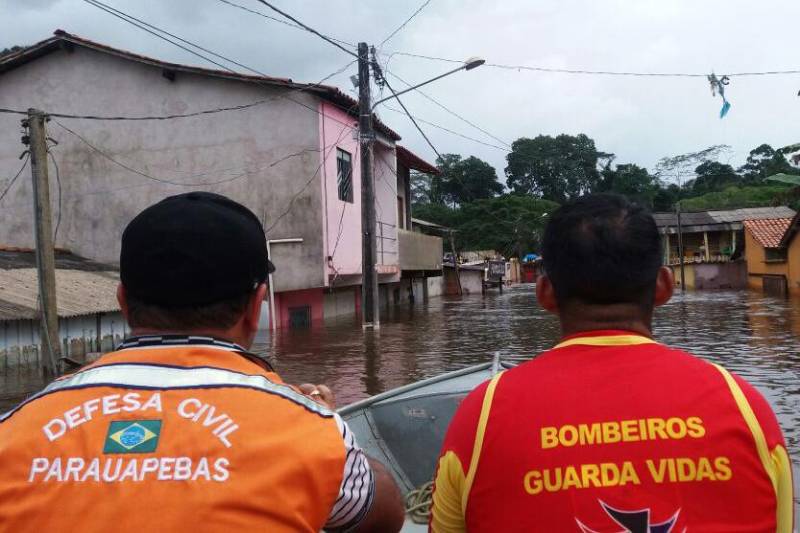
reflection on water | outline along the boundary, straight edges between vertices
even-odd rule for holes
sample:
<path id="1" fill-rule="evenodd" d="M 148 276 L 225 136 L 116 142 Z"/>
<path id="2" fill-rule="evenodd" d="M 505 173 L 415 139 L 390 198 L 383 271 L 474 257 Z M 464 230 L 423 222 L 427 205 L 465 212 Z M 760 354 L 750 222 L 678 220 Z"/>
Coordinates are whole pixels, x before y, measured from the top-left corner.
<path id="1" fill-rule="evenodd" d="M 558 323 L 536 303 L 532 285 L 514 287 L 503 294 L 492 293 L 485 298 L 477 296 L 460 299 L 439 298 L 412 306 L 387 309 L 379 332 L 362 332 L 359 323 L 352 319 L 308 330 L 283 332 L 272 339 L 265 337 L 256 349 L 270 355 L 279 373 L 289 382 L 328 383 L 338 396 L 340 405 L 427 377 L 489 360 L 495 351 L 512 360 L 525 360 L 552 346 L 559 337 Z M 680 294 L 656 313 L 655 334 L 659 340 L 721 364 L 745 378 L 766 396 L 780 419 L 795 465 L 800 456 L 800 301 L 771 298 L 748 292 L 724 291 Z"/>

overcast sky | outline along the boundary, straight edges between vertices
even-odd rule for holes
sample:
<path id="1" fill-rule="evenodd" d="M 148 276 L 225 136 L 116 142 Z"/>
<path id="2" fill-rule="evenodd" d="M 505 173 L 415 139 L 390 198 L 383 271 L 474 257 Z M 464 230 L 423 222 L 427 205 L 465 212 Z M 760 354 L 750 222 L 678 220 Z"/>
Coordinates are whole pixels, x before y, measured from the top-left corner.
<path id="1" fill-rule="evenodd" d="M 393 51 L 459 59 L 480 55 L 490 63 L 573 69 L 705 74 L 800 69 L 800 0 L 433 0 L 382 48 L 384 63 Z M 595 140 L 599 149 L 617 154 L 617 163 L 632 162 L 652 168 L 660 158 L 724 143 L 734 147 L 731 163 L 739 165 L 751 149 L 765 141 L 777 147 L 800 142 L 800 75 L 732 77 L 726 95 L 733 106 L 725 119 L 718 119 L 721 99 L 712 97 L 706 78 L 608 77 L 509 70 L 486 66 L 467 72 L 462 72 L 428 86 L 424 91 L 447 107 L 507 143 L 524 136 L 586 133 Z M 265 73 L 313 83 L 344 66 L 352 58 L 313 35 L 212 0 L 104 0 L 112 6 Z M 25 45 L 47 38 L 56 27 L 110 45 L 175 62 L 203 65 L 203 61 L 79 0 L 0 0 L 0 46 Z M 377 46 L 421 5 L 423 0 L 275 0 L 274 4 L 322 32 L 349 42 L 365 41 Z M 502 179 L 506 152 L 421 124 L 439 151 L 478 156 L 494 165 Z M 411 94 L 403 98 L 412 115 L 490 144 L 500 143 L 418 95 Z M 447 63 L 394 54 L 387 69 L 408 82 L 422 81 L 453 67 Z M 383 108 L 381 117 L 403 136 L 403 144 L 432 162 L 436 156 L 405 116 Z M 356 65 L 330 81 L 347 91 L 352 89 L 348 76 L 356 73 Z M 254 0 L 232 0 L 271 16 L 279 16 Z M 403 85 L 397 79 L 389 78 L 396 90 Z"/>

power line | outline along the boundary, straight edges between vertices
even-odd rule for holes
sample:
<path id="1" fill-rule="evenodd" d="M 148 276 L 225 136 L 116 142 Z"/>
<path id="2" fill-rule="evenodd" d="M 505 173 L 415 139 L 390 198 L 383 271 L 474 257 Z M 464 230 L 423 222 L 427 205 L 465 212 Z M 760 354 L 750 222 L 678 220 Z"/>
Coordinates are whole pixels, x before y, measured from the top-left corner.
<path id="1" fill-rule="evenodd" d="M 255 0 L 264 5 L 300 26 L 307 31 L 316 35 L 336 47 L 354 57 L 358 58 L 357 54 L 351 50 L 349 50 L 325 35 L 298 20 L 292 16 L 277 8 L 265 0 Z"/>
<path id="2" fill-rule="evenodd" d="M 441 130 L 470 141 L 508 153 L 510 149 L 492 144 L 466 135 L 432 122 L 416 117 L 415 117 L 417 121 Z M 390 106 L 385 103 L 381 104 L 387 109 L 398 114 L 405 114 L 404 112 Z"/>
<path id="3" fill-rule="evenodd" d="M 125 164 L 93 144 L 84 137 L 73 130 L 65 126 L 55 119 L 54 121 L 57 125 L 77 138 L 88 147 L 101 156 L 124 169 L 150 180 L 170 185 L 186 187 L 192 187 L 213 186 L 231 182 L 251 175 L 255 172 L 243 172 L 234 176 L 220 180 L 209 182 L 179 182 L 154 176 Z M 305 149 L 294 153 L 289 154 L 257 169 L 259 171 L 264 169 L 273 167 L 290 158 L 297 157 L 309 152 L 320 152 L 320 149 Z"/>
<path id="4" fill-rule="evenodd" d="M 228 67 L 198 52 L 180 44 L 156 32 L 162 32 L 198 49 L 205 51 L 223 60 L 263 77 L 269 77 L 263 72 L 211 51 L 197 44 L 174 35 L 158 27 L 136 18 L 97 0 L 84 0 L 84 1 L 118 18 L 190 53 L 221 68 L 226 71 L 235 74 L 240 74 Z M 296 93 L 311 90 L 318 86 L 331 77 L 345 70 L 356 61 L 353 61 L 315 84 L 295 89 Z M 284 98 L 321 115 L 321 110 L 294 99 L 287 94 L 281 94 L 274 98 Z M 254 79 L 254 83 L 264 87 L 269 87 L 266 83 Z M 334 103 L 332 104 L 349 113 L 351 111 L 342 106 Z M 345 123 L 331 117 L 331 119 L 343 124 Z"/>
<path id="5" fill-rule="evenodd" d="M 436 153 L 437 157 L 441 159 L 441 156 L 439 152 L 419 125 L 414 117 L 410 113 L 389 83 L 388 82 L 385 77 L 381 77 L 383 82 L 393 95 L 402 108 L 405 113 L 412 122 L 416 128 L 426 141 L 431 148 Z"/>
<path id="6" fill-rule="evenodd" d="M 9 191 L 15 182 L 19 177 L 25 169 L 29 161 L 30 153 L 26 151 L 26 156 L 21 167 L 14 177 L 11 179 L 6 187 L 0 195 L 0 201 L 2 201 Z"/>
<path id="7" fill-rule="evenodd" d="M 549 73 L 614 76 L 645 77 L 675 77 L 698 78 L 707 78 L 708 74 L 704 73 L 660 72 L 643 72 L 572 69 L 540 67 L 536 66 L 500 64 L 496 63 L 486 63 L 485 66 L 502 69 L 513 70 L 524 70 Z M 800 69 L 788 70 L 755 71 L 720 74 L 732 77 L 782 75 L 793 75 L 800 74 Z M 401 52 L 393 52 L 394 55 L 451 63 L 463 64 L 464 61 L 420 54 Z"/>
<path id="8" fill-rule="evenodd" d="M 282 24 L 292 28 L 298 29 L 303 31 L 307 31 L 302 26 L 268 15 L 260 11 L 249 8 L 233 2 L 229 0 L 217 0 L 220 2 L 230 6 Z M 326 36 L 331 40 L 350 47 L 356 48 L 356 44 L 352 43 L 327 35 Z"/>
<path id="9" fill-rule="evenodd" d="M 415 89 L 418 93 L 444 110 L 458 119 L 505 146 L 510 148 L 510 144 L 496 136 L 474 123 L 448 108 L 421 90 L 419 89 Z M 395 74 L 387 71 L 391 75 L 396 78 L 407 86 L 412 88 L 412 85 Z"/>
<path id="10" fill-rule="evenodd" d="M 421 6 L 396 29 L 380 43 L 379 47 L 381 47 L 399 32 L 408 24 L 429 4 L 431 0 L 425 0 Z"/>
<path id="11" fill-rule="evenodd" d="M 322 160 L 314 173 L 298 192 L 292 196 L 285 211 L 281 213 L 265 231 L 265 234 L 269 234 L 272 229 L 290 212 L 296 200 L 310 185 L 315 179 L 326 162 L 333 149 L 341 140 L 347 129 L 346 127 L 341 130 L 336 141 L 325 147 L 322 149 L 323 156 Z M 326 152 L 325 148 L 329 148 Z"/>
<path id="12" fill-rule="evenodd" d="M 115 116 L 93 115 L 81 115 L 53 112 L 47 112 L 48 116 L 60 118 L 112 121 L 137 121 L 168 120 L 193 117 L 231 111 L 242 110 L 265 104 L 273 99 L 263 99 L 251 103 L 233 106 L 208 109 L 190 113 L 152 116 Z M 0 113 L 9 113 L 14 114 L 27 115 L 28 111 L 4 108 L 0 108 Z"/>

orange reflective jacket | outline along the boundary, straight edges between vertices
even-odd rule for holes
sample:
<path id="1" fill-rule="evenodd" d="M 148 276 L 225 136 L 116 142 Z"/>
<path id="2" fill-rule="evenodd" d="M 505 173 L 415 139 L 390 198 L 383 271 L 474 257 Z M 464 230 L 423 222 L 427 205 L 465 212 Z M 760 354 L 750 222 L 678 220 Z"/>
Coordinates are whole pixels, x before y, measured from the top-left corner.
<path id="1" fill-rule="evenodd" d="M 207 338 L 138 338 L 75 374 L 62 378 L 6 415 L 0 421 L 0 531 L 70 531 L 93 532 L 122 531 L 229 531 L 316 532 L 326 526 L 348 526 L 363 518 L 372 500 L 372 476 L 365 458 L 339 417 L 281 382 L 277 375 L 252 362 L 237 346 Z"/>
<path id="2" fill-rule="evenodd" d="M 744 381 L 711 364 L 638 335 L 609 331 L 579 335 L 478 387 L 463 402 L 448 429 L 436 479 L 432 528 L 437 533 L 466 531 L 619 532 L 790 532 L 792 528 L 792 490 L 791 467 L 779 426 L 765 399 Z"/>

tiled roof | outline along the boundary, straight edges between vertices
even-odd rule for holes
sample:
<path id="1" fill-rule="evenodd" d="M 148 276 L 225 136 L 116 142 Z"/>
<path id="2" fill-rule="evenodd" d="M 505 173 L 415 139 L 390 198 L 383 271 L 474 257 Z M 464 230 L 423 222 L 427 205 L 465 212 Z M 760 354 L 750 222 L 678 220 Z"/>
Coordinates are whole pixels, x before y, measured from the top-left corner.
<path id="1" fill-rule="evenodd" d="M 781 218 L 779 219 L 745 220 L 743 223 L 745 227 L 759 244 L 766 248 L 777 248 L 781 246 L 781 242 L 792 222 L 793 218 Z"/>
<path id="2" fill-rule="evenodd" d="M 406 148 L 396 144 L 396 152 L 398 161 L 407 167 L 424 173 L 438 175 L 442 172 L 437 167 L 429 163 Z"/>

